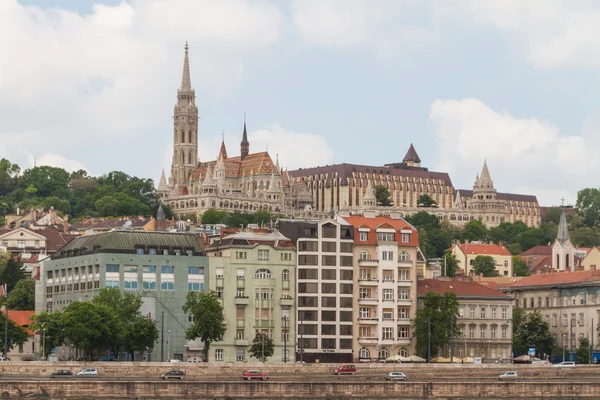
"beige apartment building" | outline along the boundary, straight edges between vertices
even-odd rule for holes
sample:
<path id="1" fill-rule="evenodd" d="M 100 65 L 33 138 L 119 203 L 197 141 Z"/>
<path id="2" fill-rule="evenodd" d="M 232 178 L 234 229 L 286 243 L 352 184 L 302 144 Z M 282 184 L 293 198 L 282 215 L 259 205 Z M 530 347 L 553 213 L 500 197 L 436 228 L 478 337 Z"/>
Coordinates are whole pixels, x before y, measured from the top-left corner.
<path id="1" fill-rule="evenodd" d="M 493 362 L 512 357 L 512 311 L 514 298 L 487 286 L 473 281 L 467 277 L 451 279 L 442 277 L 443 278 L 420 280 L 418 284 L 418 297 L 421 302 L 427 292 L 433 292 L 441 294 L 448 292 L 456 293 L 459 303 L 459 318 L 456 322 L 462 333 L 460 337 L 453 340 L 451 344 L 441 349 L 440 355 L 447 357 L 481 357 L 484 362 Z"/>
<path id="2" fill-rule="evenodd" d="M 399 355 L 407 357 L 414 353 L 414 346 L 411 329 L 411 319 L 415 317 L 416 306 L 418 233 L 415 228 L 402 219 L 393 219 L 386 217 L 353 216 L 344 218 L 347 223 L 354 226 L 354 322 L 354 353 L 357 361 L 384 360 L 390 356 Z"/>
<path id="3" fill-rule="evenodd" d="M 512 254 L 502 245 L 497 245 L 478 242 L 471 242 L 473 243 L 455 244 L 451 247 L 450 251 L 455 255 L 459 268 L 463 270 L 465 275 L 469 275 L 473 270 L 473 263 L 477 256 L 489 256 L 494 259 L 496 270 L 500 276 L 513 276 Z"/>

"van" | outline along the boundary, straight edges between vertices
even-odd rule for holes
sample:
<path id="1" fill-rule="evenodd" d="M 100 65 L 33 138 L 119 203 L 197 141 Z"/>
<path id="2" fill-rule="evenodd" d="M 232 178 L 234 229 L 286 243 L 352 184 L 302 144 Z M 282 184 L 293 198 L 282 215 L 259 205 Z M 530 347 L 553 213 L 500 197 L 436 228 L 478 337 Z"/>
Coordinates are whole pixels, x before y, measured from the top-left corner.
<path id="1" fill-rule="evenodd" d="M 348 364 L 350 365 L 343 365 L 333 371 L 334 375 L 350 374 L 351 375 L 355 373 L 356 373 L 357 369 L 355 365 Z"/>

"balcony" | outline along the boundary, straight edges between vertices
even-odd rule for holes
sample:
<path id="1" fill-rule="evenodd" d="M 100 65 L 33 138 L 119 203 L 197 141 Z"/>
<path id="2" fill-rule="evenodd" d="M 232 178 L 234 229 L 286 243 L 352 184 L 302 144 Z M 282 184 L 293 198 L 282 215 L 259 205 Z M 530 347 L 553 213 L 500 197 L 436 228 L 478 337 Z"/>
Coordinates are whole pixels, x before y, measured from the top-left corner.
<path id="1" fill-rule="evenodd" d="M 393 284 L 395 281 L 394 280 L 390 278 L 385 278 L 385 276 L 382 282 L 382 283 L 387 284 Z"/>
<path id="2" fill-rule="evenodd" d="M 407 318 L 398 318 L 397 320 L 397 324 L 400 326 L 410 326 L 411 324 L 411 320 Z"/>
<path id="3" fill-rule="evenodd" d="M 397 305 L 400 306 L 410 306 L 412 303 L 413 302 L 409 299 L 398 299 L 397 301 Z"/>
<path id="4" fill-rule="evenodd" d="M 264 319 L 262 320 L 255 320 L 255 324 L 254 327 L 257 328 L 273 328 L 274 326 L 273 320 L 268 320 Z"/>
<path id="5" fill-rule="evenodd" d="M 377 344 L 378 342 L 378 338 L 373 336 L 371 337 L 359 337 L 358 340 L 359 344 L 367 344 L 365 345 L 372 344 Z"/>
<path id="6" fill-rule="evenodd" d="M 379 264 L 379 260 L 373 259 L 359 259 L 358 264 L 359 262 L 359 266 L 368 267 L 377 267 Z"/>
<path id="7" fill-rule="evenodd" d="M 371 298 L 359 298 L 358 300 L 359 304 L 376 304 L 379 302 L 378 298 L 374 297 L 369 297 Z"/>
<path id="8" fill-rule="evenodd" d="M 359 317 L 359 324 L 364 325 L 377 325 L 379 321 L 377 316 L 373 317 Z"/>
<path id="9" fill-rule="evenodd" d="M 266 309 L 273 308 L 273 301 L 270 299 L 256 299 L 255 302 L 255 308 L 261 308 Z"/>
<path id="10" fill-rule="evenodd" d="M 249 303 L 249 297 L 247 296 L 236 296 L 234 300 L 234 303 L 237 305 L 248 305 Z"/>
<path id="11" fill-rule="evenodd" d="M 409 260 L 399 260 L 398 263 L 398 267 L 401 268 L 410 268 L 413 266 L 413 262 Z"/>
<path id="12" fill-rule="evenodd" d="M 399 288 L 400 287 L 405 288 L 408 287 L 412 287 L 413 282 L 409 280 L 399 280 L 397 283 Z"/>
<path id="13" fill-rule="evenodd" d="M 294 304 L 294 299 L 290 296 L 286 296 L 288 297 L 281 297 L 280 300 L 280 305 L 283 306 L 293 306 Z"/>
<path id="14" fill-rule="evenodd" d="M 249 343 L 247 339 L 235 339 L 234 344 L 236 346 L 248 346 Z"/>
<path id="15" fill-rule="evenodd" d="M 412 341 L 410 337 L 408 337 L 404 338 L 398 337 L 395 341 L 396 344 L 401 345 L 410 345 Z"/>
<path id="16" fill-rule="evenodd" d="M 377 277 L 373 277 L 375 278 L 360 279 L 358 280 L 359 284 L 359 285 L 366 286 L 377 286 L 379 283 L 379 281 Z"/>

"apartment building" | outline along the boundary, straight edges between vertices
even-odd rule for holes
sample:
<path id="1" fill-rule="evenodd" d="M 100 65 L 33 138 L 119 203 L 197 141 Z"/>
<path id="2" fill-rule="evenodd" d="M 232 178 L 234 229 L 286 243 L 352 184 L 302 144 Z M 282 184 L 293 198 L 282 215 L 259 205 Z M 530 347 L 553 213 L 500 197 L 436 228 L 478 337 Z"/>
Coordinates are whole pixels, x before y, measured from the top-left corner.
<path id="1" fill-rule="evenodd" d="M 459 303 L 459 318 L 456 322 L 462 333 L 461 337 L 453 339 L 451 345 L 445 346 L 439 354 L 445 357 L 480 357 L 486 362 L 491 362 L 512 357 L 512 319 L 513 297 L 487 286 L 473 281 L 467 277 L 451 279 L 444 277 L 434 279 L 427 279 L 418 281 L 418 289 L 419 307 L 426 293 L 431 292 L 442 294 L 449 292 L 455 293 Z"/>
<path id="2" fill-rule="evenodd" d="M 353 308 L 355 317 L 353 350 L 357 361 L 383 360 L 394 355 L 408 356 L 414 353 L 414 345 L 411 330 L 411 319 L 415 317 L 416 307 L 418 236 L 417 230 L 404 220 L 385 217 L 350 216 L 343 219 L 354 227 L 354 297 Z"/>
<path id="3" fill-rule="evenodd" d="M 513 276 L 512 254 L 502 245 L 496 245 L 492 243 L 472 242 L 471 243 L 455 244 L 451 247 L 450 251 L 455 255 L 459 268 L 463 270 L 465 275 L 469 275 L 473 270 L 473 263 L 477 256 L 489 256 L 493 258 L 496 270 L 500 276 Z"/>
<path id="4" fill-rule="evenodd" d="M 224 232 L 222 238 L 212 243 L 206 250 L 206 254 L 209 258 L 209 268 L 212 278 L 209 288 L 215 291 L 222 300 L 226 324 L 226 330 L 223 340 L 213 343 L 210 348 L 216 362 L 239 362 L 252 361 L 248 352 L 258 331 L 265 334 L 274 341 L 274 355 L 266 359 L 267 362 L 294 362 L 296 323 L 294 300 L 296 296 L 296 252 L 292 242 L 278 231 L 257 230 L 231 233 Z"/>
<path id="5" fill-rule="evenodd" d="M 352 362 L 354 358 L 353 353 L 353 303 L 354 289 L 353 260 L 353 227 L 343 221 L 331 219 L 315 222 L 278 221 L 278 229 L 285 236 L 289 238 L 297 245 L 297 268 L 296 272 L 297 284 L 297 318 L 296 359 L 308 362 Z"/>
<path id="6" fill-rule="evenodd" d="M 188 291 L 203 291 L 207 282 L 208 259 L 202 255 L 202 249 L 195 235 L 158 232 L 113 231 L 99 234 L 76 237 L 41 265 L 36 286 L 36 313 L 43 311 L 51 312 L 62 309 L 74 301 L 88 301 L 103 288 L 118 288 L 123 291 L 141 294 L 143 302 L 142 312 L 155 320 L 159 329 L 159 339 L 149 358 L 154 361 L 173 359 L 190 360 L 188 349 L 190 344 L 185 337 L 185 332 L 188 327 L 187 318 L 182 309 Z M 139 360 L 146 359 L 146 354 L 139 354 Z"/>

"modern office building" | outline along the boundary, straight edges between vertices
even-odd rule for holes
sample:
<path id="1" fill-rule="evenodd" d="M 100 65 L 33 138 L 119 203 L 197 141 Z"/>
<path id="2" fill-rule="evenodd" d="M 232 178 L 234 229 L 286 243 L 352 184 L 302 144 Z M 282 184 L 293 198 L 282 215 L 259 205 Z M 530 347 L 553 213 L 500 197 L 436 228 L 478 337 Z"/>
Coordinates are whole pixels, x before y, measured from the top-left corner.
<path id="1" fill-rule="evenodd" d="M 353 216 L 344 218 L 347 223 L 354 226 L 354 312 L 355 316 L 354 335 L 354 352 L 359 361 L 384 360 L 390 356 L 399 355 L 406 357 L 414 354 L 414 346 L 411 329 L 411 320 L 415 317 L 416 307 L 418 231 L 404 220 L 385 217 Z"/>
<path id="2" fill-rule="evenodd" d="M 227 362 L 237 362 L 252 361 L 249 350 L 257 333 L 264 333 L 274 341 L 274 354 L 270 357 L 266 358 L 266 362 L 294 362 L 295 337 L 296 327 L 294 300 L 296 296 L 295 283 L 296 253 L 293 242 L 276 231 L 256 230 L 230 233 L 222 232 L 222 238 L 212 243 L 206 250 L 209 261 L 210 276 L 214 277 L 210 282 L 209 289 L 215 291 L 223 303 L 226 325 L 226 330 L 223 340 L 211 344 L 211 360 Z"/>
<path id="3" fill-rule="evenodd" d="M 84 235 L 74 239 L 41 265 L 39 279 L 36 283 L 36 312 L 46 311 L 51 312 L 61 309 L 74 301 L 88 301 L 102 288 L 110 287 L 140 294 L 143 300 L 142 312 L 157 322 L 160 337 L 150 356 L 151 360 L 188 359 L 188 342 L 185 338 L 185 331 L 189 327 L 188 320 L 182 309 L 188 291 L 203 291 L 207 282 L 208 260 L 203 254 L 196 235 L 155 232 L 139 232 L 115 231 L 93 235 Z M 140 359 L 146 358 L 145 353 Z"/>
<path id="4" fill-rule="evenodd" d="M 278 221 L 278 228 L 283 235 L 289 238 L 297 245 L 297 310 L 298 314 L 296 346 L 297 359 L 308 362 L 352 362 L 354 358 L 353 351 L 353 324 L 354 320 L 353 305 L 354 284 L 353 265 L 353 226 L 332 219 L 314 222 Z"/>

